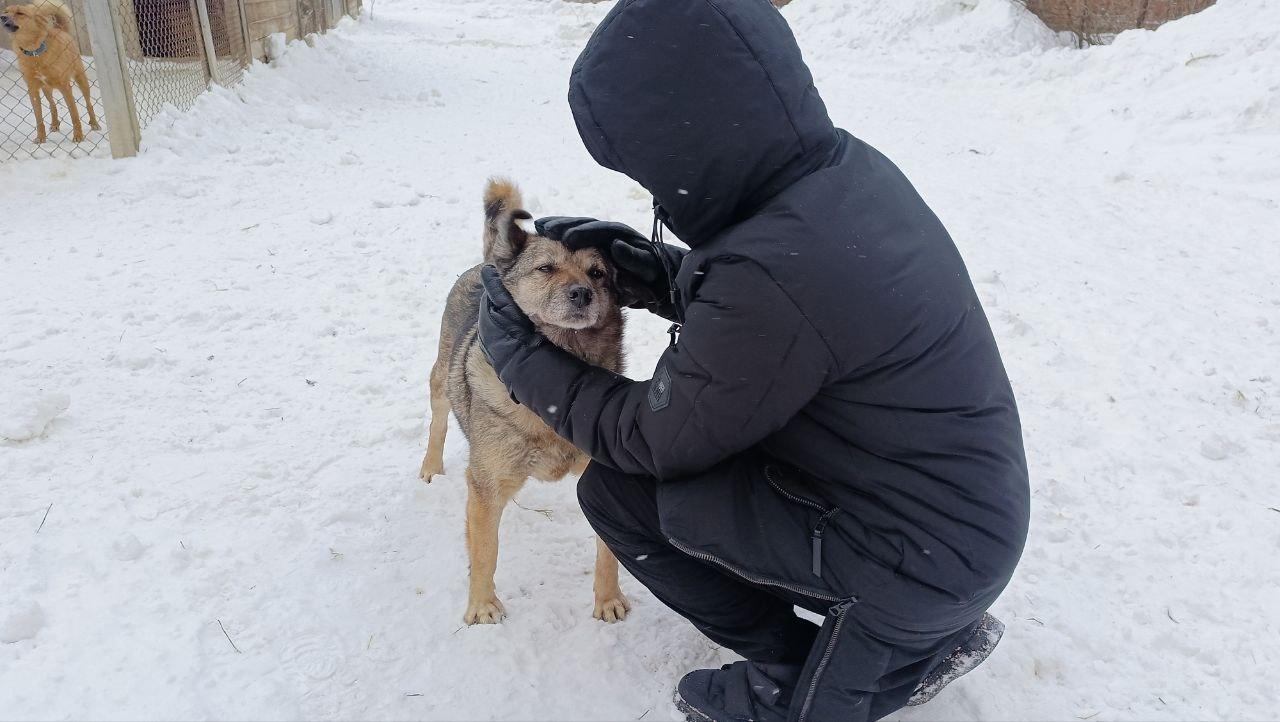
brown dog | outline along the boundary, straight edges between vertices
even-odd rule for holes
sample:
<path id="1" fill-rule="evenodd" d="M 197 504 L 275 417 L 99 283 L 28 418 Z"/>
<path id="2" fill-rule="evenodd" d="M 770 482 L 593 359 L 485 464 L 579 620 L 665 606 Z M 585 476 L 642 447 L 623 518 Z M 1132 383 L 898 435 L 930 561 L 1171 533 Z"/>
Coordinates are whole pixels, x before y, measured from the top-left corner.
<path id="1" fill-rule="evenodd" d="M 78 85 L 87 107 L 90 127 L 95 130 L 100 129 L 93 105 L 83 61 L 75 40 L 70 33 L 71 15 L 65 6 L 55 0 L 43 0 L 39 4 L 9 5 L 0 16 L 0 25 L 12 34 L 14 50 L 17 54 L 18 66 L 26 82 L 37 128 L 36 143 L 45 143 L 46 131 L 41 105 L 41 92 L 49 103 L 51 115 L 50 129 L 55 132 L 61 130 L 57 106 L 52 95 L 53 89 L 61 92 L 72 119 L 74 143 L 84 141 L 84 133 L 78 108 L 72 97 L 72 81 Z"/>
<path id="2" fill-rule="evenodd" d="M 428 447 L 419 475 L 427 481 L 443 471 L 443 451 L 450 408 L 470 443 L 466 534 L 470 566 L 469 600 L 463 620 L 468 624 L 498 622 L 506 613 L 494 589 L 499 520 L 506 504 L 530 476 L 550 482 L 585 469 L 587 457 L 552 431 L 538 416 L 513 401 L 484 355 L 476 336 L 480 293 L 480 265 L 461 275 L 449 294 L 441 326 L 438 356 L 430 375 L 431 417 Z M 552 343 L 595 365 L 616 371 L 621 368 L 623 323 L 614 270 L 597 249 L 570 251 L 563 244 L 525 232 L 516 221 L 529 218 L 516 187 L 507 180 L 491 179 L 485 191 L 484 259 L 496 266 L 515 301 Z M 594 588 L 594 617 L 609 622 L 623 619 L 631 607 L 618 586 L 618 561 L 598 538 Z"/>

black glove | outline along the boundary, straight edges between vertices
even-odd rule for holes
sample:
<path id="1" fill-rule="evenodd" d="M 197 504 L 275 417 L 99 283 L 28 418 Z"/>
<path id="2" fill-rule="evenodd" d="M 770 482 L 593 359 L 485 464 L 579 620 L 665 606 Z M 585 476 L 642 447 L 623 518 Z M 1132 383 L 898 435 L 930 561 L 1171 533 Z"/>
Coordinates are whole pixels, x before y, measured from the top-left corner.
<path id="1" fill-rule="evenodd" d="M 478 325 L 478 336 L 483 351 L 501 380 L 504 370 L 514 357 L 541 344 L 547 339 L 536 328 L 526 314 L 519 308 L 499 277 L 497 269 L 492 265 L 486 265 L 481 270 L 481 278 L 484 292 L 481 297 Z"/>
<path id="2" fill-rule="evenodd" d="M 679 319 L 679 300 L 674 297 L 675 277 L 687 251 L 665 243 L 654 243 L 635 230 L 623 224 L 582 217 L 552 216 L 535 220 L 535 229 L 539 235 L 561 242 L 574 251 L 589 247 L 596 247 L 610 259 L 619 272 L 619 291 L 625 305 L 635 308 L 643 308 L 674 322 Z"/>

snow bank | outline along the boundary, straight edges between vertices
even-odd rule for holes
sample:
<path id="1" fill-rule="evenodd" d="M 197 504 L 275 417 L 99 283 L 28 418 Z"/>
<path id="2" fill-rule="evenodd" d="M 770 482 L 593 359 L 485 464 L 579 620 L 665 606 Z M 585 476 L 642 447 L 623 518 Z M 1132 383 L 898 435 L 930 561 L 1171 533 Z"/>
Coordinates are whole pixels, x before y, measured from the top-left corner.
<path id="1" fill-rule="evenodd" d="M 1006 58 L 1024 52 L 1038 52 L 1067 45 L 1073 41 L 1068 34 L 1054 33 L 1015 0 L 896 0 L 892 2 L 859 2 L 852 0 L 808 0 L 787 5 L 783 13 L 807 46 L 823 51 L 838 52 L 852 50 L 877 56 L 905 56 L 904 50 L 927 55 L 958 53 L 988 55 Z M 859 67 L 849 67 L 850 72 L 859 72 Z"/>

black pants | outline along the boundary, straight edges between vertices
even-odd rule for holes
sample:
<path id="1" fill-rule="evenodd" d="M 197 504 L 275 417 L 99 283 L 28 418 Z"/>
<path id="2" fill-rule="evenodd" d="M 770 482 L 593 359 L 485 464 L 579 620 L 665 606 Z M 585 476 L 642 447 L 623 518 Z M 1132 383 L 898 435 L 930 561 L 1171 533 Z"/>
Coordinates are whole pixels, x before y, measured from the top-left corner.
<path id="1" fill-rule="evenodd" d="M 903 706 L 923 676 L 966 636 L 967 630 L 933 639 L 890 644 L 856 622 L 838 619 L 830 601 L 807 597 L 773 586 L 756 586 L 718 566 L 682 552 L 668 541 L 661 528 L 657 482 L 648 477 L 628 475 L 593 462 L 579 480 L 578 497 L 587 520 L 630 573 L 668 607 L 680 614 L 713 641 L 752 661 L 806 665 L 800 683 L 815 682 L 804 698 L 804 715 L 798 701 L 790 718 L 818 722 L 829 719 L 876 720 Z M 827 616 L 822 628 L 793 613 L 796 606 Z M 819 688 L 814 667 L 829 657 L 830 664 Z M 810 654 L 817 647 L 822 654 Z"/>
<path id="2" fill-rule="evenodd" d="M 685 554 L 667 542 L 660 528 L 656 496 L 656 481 L 647 477 L 627 475 L 593 462 L 578 482 L 578 498 L 588 521 L 629 572 L 667 606 L 681 615 L 713 641 L 752 661 L 803 664 L 818 633 L 818 626 L 795 615 L 795 605 L 824 615 L 831 603 L 786 593 L 775 588 L 755 586 L 712 565 Z"/>

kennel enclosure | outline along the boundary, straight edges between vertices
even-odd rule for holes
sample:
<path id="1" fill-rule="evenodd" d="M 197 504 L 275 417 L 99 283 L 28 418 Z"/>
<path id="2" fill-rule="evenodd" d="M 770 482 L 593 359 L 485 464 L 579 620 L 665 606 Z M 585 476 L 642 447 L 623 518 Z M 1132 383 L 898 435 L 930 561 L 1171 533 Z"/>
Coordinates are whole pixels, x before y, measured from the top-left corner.
<path id="1" fill-rule="evenodd" d="M 267 60 L 268 37 L 279 32 L 289 41 L 329 30 L 344 16 L 358 17 L 361 0 L 61 0 L 72 16 L 69 33 L 80 51 L 91 89 L 87 99 L 76 90 L 72 97 L 84 118 L 91 102 L 101 122 L 101 130 L 86 130 L 86 138 L 77 144 L 72 138 L 69 109 L 60 93 L 52 94 L 62 121 L 60 132 L 49 132 L 45 144 L 36 144 L 36 122 L 26 83 L 18 67 L 18 52 L 10 33 L 0 31 L 0 163 L 33 158 L 135 155 L 147 126 L 167 108 L 187 111 L 212 83 L 231 87 L 241 81 L 244 71 L 254 59 Z M 43 102 L 41 110 L 47 125 L 52 122 L 51 102 Z M 7 0 L 46 6 L 51 0 Z"/>

